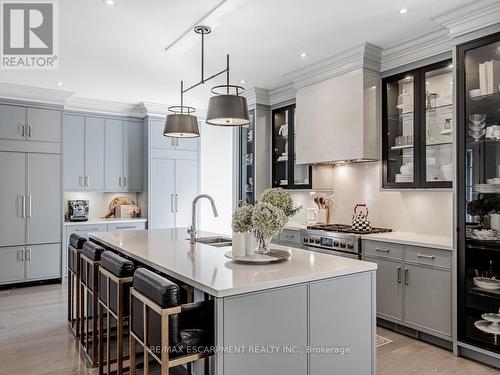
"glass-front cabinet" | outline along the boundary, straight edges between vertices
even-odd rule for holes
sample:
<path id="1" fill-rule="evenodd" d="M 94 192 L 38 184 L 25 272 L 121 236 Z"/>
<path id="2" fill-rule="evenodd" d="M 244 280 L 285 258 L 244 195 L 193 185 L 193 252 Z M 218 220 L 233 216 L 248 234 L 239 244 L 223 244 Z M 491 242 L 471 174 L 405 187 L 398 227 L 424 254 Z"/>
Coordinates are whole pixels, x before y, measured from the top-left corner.
<path id="1" fill-rule="evenodd" d="M 309 165 L 297 165 L 295 161 L 295 104 L 272 111 L 272 147 L 273 151 L 272 158 L 272 187 L 281 187 L 285 189 L 311 189 L 312 185 L 312 167 Z"/>
<path id="2" fill-rule="evenodd" d="M 238 196 L 239 203 L 244 202 L 251 204 L 254 204 L 255 200 L 255 165 L 254 161 L 255 151 L 255 109 L 249 110 L 250 124 L 243 126 L 239 129 L 239 180 L 239 198 Z"/>
<path id="3" fill-rule="evenodd" d="M 453 67 L 450 60 L 419 69 L 383 79 L 383 187 L 399 189 L 410 188 L 451 188 L 454 173 L 453 158 L 453 123 L 452 119 L 453 103 Z"/>
<path id="4" fill-rule="evenodd" d="M 495 34 L 457 47 L 457 67 L 458 87 L 457 106 L 458 110 L 457 153 L 458 176 L 457 180 L 458 268 L 458 341 L 500 354 L 500 108 L 500 33 Z"/>

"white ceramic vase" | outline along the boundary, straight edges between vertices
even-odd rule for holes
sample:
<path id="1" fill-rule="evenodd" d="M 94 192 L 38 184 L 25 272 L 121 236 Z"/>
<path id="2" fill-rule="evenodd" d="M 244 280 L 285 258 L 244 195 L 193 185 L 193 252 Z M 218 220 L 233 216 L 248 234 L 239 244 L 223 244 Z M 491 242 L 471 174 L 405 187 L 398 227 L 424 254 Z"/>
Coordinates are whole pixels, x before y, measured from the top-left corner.
<path id="1" fill-rule="evenodd" d="M 246 233 L 238 232 L 233 232 L 232 237 L 232 250 L 233 256 L 239 257 L 243 257 L 246 256 L 246 244 L 247 246 L 246 237 Z"/>
<path id="2" fill-rule="evenodd" d="M 498 233 L 496 234 L 500 234 L 500 214 L 491 214 L 490 217 L 490 227 Z"/>
<path id="3" fill-rule="evenodd" d="M 255 253 L 255 246 L 256 248 L 255 238 L 252 232 L 247 232 L 245 233 L 246 249 L 246 256 L 253 256 Z"/>

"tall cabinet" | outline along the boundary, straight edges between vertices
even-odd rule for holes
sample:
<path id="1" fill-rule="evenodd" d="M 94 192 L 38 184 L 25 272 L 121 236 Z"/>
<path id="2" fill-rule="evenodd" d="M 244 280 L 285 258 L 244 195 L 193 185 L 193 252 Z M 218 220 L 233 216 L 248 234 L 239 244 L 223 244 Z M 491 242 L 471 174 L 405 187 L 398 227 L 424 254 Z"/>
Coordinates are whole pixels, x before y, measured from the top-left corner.
<path id="1" fill-rule="evenodd" d="M 2 177 L 2 188 L 0 192 L 0 203 L 2 207 L 0 218 L 0 285 L 6 284 L 57 278 L 61 278 L 61 167 L 60 144 L 62 121 L 61 111 L 56 108 L 35 108 L 20 104 L 0 104 L 0 173 Z"/>

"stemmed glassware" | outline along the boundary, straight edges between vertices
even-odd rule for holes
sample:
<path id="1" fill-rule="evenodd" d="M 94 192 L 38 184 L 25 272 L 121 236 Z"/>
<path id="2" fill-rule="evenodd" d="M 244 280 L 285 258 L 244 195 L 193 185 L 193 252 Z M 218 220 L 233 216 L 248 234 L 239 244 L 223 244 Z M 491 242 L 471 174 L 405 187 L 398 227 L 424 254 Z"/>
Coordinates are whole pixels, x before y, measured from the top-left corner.
<path id="1" fill-rule="evenodd" d="M 469 130 L 468 132 L 471 137 L 473 137 L 476 142 L 480 140 L 485 134 L 486 132 L 485 125 L 486 115 L 484 114 L 471 114 L 473 115 L 469 115 L 469 125 L 468 123 Z"/>

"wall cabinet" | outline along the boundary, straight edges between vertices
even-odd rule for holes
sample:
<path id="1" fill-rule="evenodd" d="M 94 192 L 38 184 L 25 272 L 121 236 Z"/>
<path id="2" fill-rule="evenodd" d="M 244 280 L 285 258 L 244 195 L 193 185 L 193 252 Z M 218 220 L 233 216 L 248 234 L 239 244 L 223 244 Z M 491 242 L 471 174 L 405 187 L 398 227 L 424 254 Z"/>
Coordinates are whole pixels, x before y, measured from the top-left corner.
<path id="1" fill-rule="evenodd" d="M 61 124 L 62 122 L 60 110 L 28 107 L 15 105 L 2 105 L 0 107 L 0 138 L 11 140 L 20 140 L 46 142 L 61 142 Z"/>
<path id="2" fill-rule="evenodd" d="M 451 255 L 450 251 L 374 241 L 363 240 L 363 259 L 377 264 L 377 317 L 411 327 L 442 338 L 451 338 Z"/>
<path id="3" fill-rule="evenodd" d="M 450 60 L 386 78 L 383 81 L 383 187 L 396 189 L 409 188 L 451 188 L 454 175 L 453 152 L 453 67 Z"/>
<path id="4" fill-rule="evenodd" d="M 199 138 L 185 138 L 181 139 L 177 138 L 165 137 L 163 134 L 165 124 L 165 120 L 154 119 L 150 121 L 151 137 L 151 148 L 160 149 L 165 149 L 193 151 L 197 151 L 199 147 Z"/>

